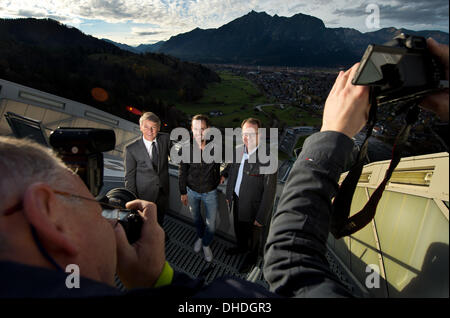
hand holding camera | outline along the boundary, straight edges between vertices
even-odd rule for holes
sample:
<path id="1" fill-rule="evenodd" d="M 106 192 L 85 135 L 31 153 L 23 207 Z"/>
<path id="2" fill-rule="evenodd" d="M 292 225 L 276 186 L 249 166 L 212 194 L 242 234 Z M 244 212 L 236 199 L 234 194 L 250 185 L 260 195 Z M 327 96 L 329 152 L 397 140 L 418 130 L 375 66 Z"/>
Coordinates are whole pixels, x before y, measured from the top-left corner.
<path id="1" fill-rule="evenodd" d="M 448 46 L 440 44 L 430 38 L 426 41 L 422 38 L 402 34 L 394 39 L 388 46 L 370 45 L 367 50 L 361 62 L 356 64 L 346 72 L 340 72 L 338 77 L 326 101 L 321 131 L 330 130 L 338 131 L 352 137 L 362 129 L 367 120 L 369 100 L 369 92 L 368 87 L 375 87 L 378 103 L 383 104 L 419 100 L 423 98 L 421 106 L 434 112 L 444 121 L 448 121 L 449 105 L 448 85 L 449 71 L 449 50 Z"/>
<path id="2" fill-rule="evenodd" d="M 352 80 L 360 63 L 357 63 L 350 69 L 345 72 L 341 71 L 326 101 L 324 110 L 323 121 L 321 131 L 325 131 L 329 130 L 341 132 L 351 138 L 359 132 L 365 125 L 368 117 L 369 107 L 369 103 L 368 99 L 369 93 L 369 88 L 362 86 L 356 86 L 352 84 Z"/>
<path id="3" fill-rule="evenodd" d="M 115 228 L 118 258 L 117 273 L 126 288 L 131 288 L 148 287 L 153 286 L 160 274 L 165 264 L 165 235 L 163 230 L 157 222 L 157 208 L 155 204 L 147 201 L 139 200 L 134 200 L 126 204 L 126 208 L 132 210 L 137 210 L 143 221 L 141 233 L 141 237 L 134 243 L 130 246 L 125 232 L 122 226 L 118 225 Z"/>

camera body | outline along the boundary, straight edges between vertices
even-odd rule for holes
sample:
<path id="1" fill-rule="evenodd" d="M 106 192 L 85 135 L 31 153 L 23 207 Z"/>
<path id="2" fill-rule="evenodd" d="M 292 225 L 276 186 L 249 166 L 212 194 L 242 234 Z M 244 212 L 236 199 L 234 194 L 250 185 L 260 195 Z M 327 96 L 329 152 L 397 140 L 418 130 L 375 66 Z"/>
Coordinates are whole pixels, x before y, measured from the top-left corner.
<path id="1" fill-rule="evenodd" d="M 355 85 L 364 85 L 374 87 L 374 91 L 379 105 L 402 102 L 417 101 L 430 94 L 448 87 L 448 81 L 445 80 L 444 68 L 438 60 L 431 55 L 427 47 L 427 43 L 424 37 L 400 34 L 391 41 L 383 45 L 369 45 L 364 54 L 354 78 L 352 82 Z"/>

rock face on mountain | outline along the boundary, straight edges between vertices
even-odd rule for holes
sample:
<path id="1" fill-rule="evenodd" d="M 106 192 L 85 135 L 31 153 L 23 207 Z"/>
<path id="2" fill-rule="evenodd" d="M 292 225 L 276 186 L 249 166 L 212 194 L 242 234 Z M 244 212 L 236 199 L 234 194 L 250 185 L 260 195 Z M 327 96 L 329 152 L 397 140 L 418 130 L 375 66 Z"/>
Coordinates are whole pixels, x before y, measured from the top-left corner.
<path id="1" fill-rule="evenodd" d="M 160 46 L 159 51 L 186 60 L 207 63 L 227 63 L 261 65 L 312 66 L 346 66 L 359 60 L 368 44 L 373 43 L 381 44 L 391 40 L 394 36 L 403 32 L 425 36 L 432 36 L 441 42 L 448 43 L 448 34 L 440 31 L 423 31 L 417 32 L 403 29 L 387 28 L 373 32 L 363 33 L 351 28 L 326 28 L 322 20 L 314 17 L 302 14 L 297 14 L 289 18 L 269 15 L 263 12 L 259 13 L 253 11 L 248 14 L 216 29 L 203 30 L 198 28 L 186 33 L 174 36 Z"/>

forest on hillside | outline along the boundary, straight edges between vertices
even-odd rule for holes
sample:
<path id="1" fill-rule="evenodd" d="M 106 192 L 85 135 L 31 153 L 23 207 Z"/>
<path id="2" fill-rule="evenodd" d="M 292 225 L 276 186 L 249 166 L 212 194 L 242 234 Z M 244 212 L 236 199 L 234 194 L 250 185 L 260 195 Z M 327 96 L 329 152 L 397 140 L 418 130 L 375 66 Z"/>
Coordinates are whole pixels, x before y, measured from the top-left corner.
<path id="1" fill-rule="evenodd" d="M 201 98 L 208 83 L 220 81 L 220 77 L 214 72 L 199 64 L 184 62 L 168 55 L 151 53 L 139 54 L 124 51 L 111 44 L 84 34 L 77 29 L 65 26 L 51 19 L 40 20 L 34 19 L 0 19 L 0 78 L 90 105 L 128 120 L 137 121 L 137 116 L 128 112 L 125 106 L 132 106 L 141 110 L 152 111 L 158 114 L 167 125 L 167 129 L 183 124 L 186 119 L 186 115 L 177 110 L 158 93 L 163 90 L 181 101 L 190 102 Z M 103 93 L 100 97 L 93 93 L 93 88 L 100 88 Z"/>

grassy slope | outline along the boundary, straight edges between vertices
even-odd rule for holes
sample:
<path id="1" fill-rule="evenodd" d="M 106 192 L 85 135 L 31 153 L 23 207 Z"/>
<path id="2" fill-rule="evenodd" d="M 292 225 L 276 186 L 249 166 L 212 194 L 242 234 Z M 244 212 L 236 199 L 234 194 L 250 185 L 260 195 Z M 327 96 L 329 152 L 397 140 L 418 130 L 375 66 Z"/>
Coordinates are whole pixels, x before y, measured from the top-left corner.
<path id="1" fill-rule="evenodd" d="M 240 126 L 241 121 L 248 117 L 257 117 L 267 124 L 268 120 L 266 116 L 254 110 L 254 106 L 271 102 L 267 98 L 260 93 L 257 87 L 253 83 L 246 79 L 226 72 L 220 72 L 219 74 L 223 82 L 210 84 L 204 92 L 204 96 L 199 100 L 193 103 L 181 103 L 178 101 L 172 100 L 175 104 L 177 108 L 190 115 L 202 113 L 209 114 L 210 111 L 219 110 L 223 112 L 224 116 L 212 117 L 211 120 L 213 125 L 219 127 L 235 127 Z"/>
<path id="2" fill-rule="evenodd" d="M 281 109 L 277 106 L 269 106 L 262 108 L 269 113 L 273 112 L 277 116 L 280 121 L 285 122 L 289 126 L 320 126 L 322 121 L 321 117 L 310 113 L 307 111 L 291 106 L 286 107 L 285 109 Z"/>
<path id="3" fill-rule="evenodd" d="M 158 94 L 162 99 L 167 100 L 175 104 L 177 108 L 190 115 L 202 113 L 207 114 L 211 111 L 216 110 L 222 111 L 224 115 L 211 118 L 212 124 L 218 127 L 238 127 L 244 118 L 255 117 L 260 119 L 267 128 L 270 119 L 264 114 L 254 110 L 254 106 L 273 103 L 274 101 L 262 95 L 257 86 L 244 77 L 237 76 L 227 72 L 219 72 L 222 82 L 210 84 L 204 92 L 204 96 L 198 101 L 191 103 L 181 103 L 176 96 L 170 95 L 171 92 L 158 91 Z M 282 110 L 277 106 L 266 106 L 262 109 L 269 114 L 274 113 L 281 122 L 285 122 L 289 126 L 320 126 L 321 122 L 321 118 L 306 111 L 290 106 Z"/>

